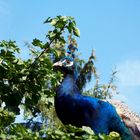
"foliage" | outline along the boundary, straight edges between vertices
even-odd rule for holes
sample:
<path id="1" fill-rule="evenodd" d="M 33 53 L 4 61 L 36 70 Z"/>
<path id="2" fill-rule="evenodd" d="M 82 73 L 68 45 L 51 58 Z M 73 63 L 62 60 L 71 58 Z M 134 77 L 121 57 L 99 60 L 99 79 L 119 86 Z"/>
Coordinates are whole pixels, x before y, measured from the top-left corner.
<path id="1" fill-rule="evenodd" d="M 114 83 L 116 76 L 115 78 L 115 74 L 118 72 L 116 70 L 112 72 L 109 82 L 106 84 L 104 84 L 100 85 L 99 82 L 99 76 L 96 80 L 96 82 L 94 86 L 94 87 L 86 91 L 84 91 L 84 94 L 87 95 L 93 96 L 93 97 L 101 99 L 106 99 L 110 98 L 108 99 L 112 98 L 113 94 L 116 94 L 114 93 L 118 94 L 117 88 L 115 84 Z"/>
<path id="2" fill-rule="evenodd" d="M 7 126 L 13 122 L 14 122 L 15 119 L 14 114 L 15 113 L 9 112 L 6 110 L 4 110 L 0 108 L 0 129 Z"/>
<path id="3" fill-rule="evenodd" d="M 33 132 L 29 129 L 27 129 L 23 126 L 19 124 L 13 124 L 15 125 L 10 125 L 9 127 L 2 130 L 1 131 L 0 135 L 0 139 L 5 140 L 5 139 L 8 140 L 41 140 L 41 139 L 38 132 Z"/>
<path id="4" fill-rule="evenodd" d="M 53 99 L 55 95 L 55 90 L 62 80 L 64 75 L 58 71 L 54 71 L 52 66 L 53 62 L 58 60 L 65 55 L 65 51 L 64 47 L 66 43 L 64 36 L 64 33 L 68 32 L 69 35 L 68 40 L 68 44 L 72 44 L 77 46 L 77 41 L 72 37 L 75 36 L 80 37 L 80 32 L 76 25 L 74 18 L 70 16 L 58 16 L 54 18 L 47 18 L 44 23 L 50 23 L 53 28 L 46 34 L 47 41 L 43 42 L 37 38 L 33 39 L 32 44 L 26 43 L 29 48 L 29 53 L 31 54 L 31 58 L 24 60 L 18 57 L 20 53 L 20 48 L 15 41 L 6 41 L 4 40 L 0 41 L 0 107 L 5 102 L 4 110 L 0 110 L 0 139 L 7 139 L 11 140 L 22 139 L 42 139 L 43 133 L 47 136 L 45 139 L 95 139 L 111 139 L 112 134 L 113 135 L 117 133 L 112 133 L 108 136 L 102 135 L 97 136 L 87 128 L 77 128 L 72 126 L 68 126 L 64 127 L 57 118 L 54 108 Z M 34 132 L 20 125 L 16 124 L 11 124 L 14 120 L 14 116 L 13 111 L 16 115 L 20 113 L 20 107 L 21 105 L 24 109 L 26 115 L 35 117 L 37 115 L 41 112 L 42 116 L 45 117 L 47 116 L 48 121 L 48 125 L 47 129 L 43 128 L 38 132 Z M 98 77 L 94 63 L 96 58 L 93 50 L 91 55 L 87 63 L 77 57 L 75 60 L 78 77 L 77 83 L 81 91 L 82 91 L 85 86 L 85 84 L 91 80 L 93 73 L 96 79 Z M 94 94 L 96 90 L 102 95 L 98 98 L 103 97 L 103 91 L 99 92 L 99 86 L 95 84 Z M 107 91 L 111 87 L 112 81 L 108 85 Z M 117 134 L 117 140 L 119 137 Z M 105 97 L 108 95 L 106 93 Z"/>
<path id="5" fill-rule="evenodd" d="M 96 59 L 95 53 L 93 49 L 92 52 L 92 53 L 90 57 L 89 58 L 88 62 L 83 64 L 85 65 L 82 67 L 82 62 L 79 66 L 79 70 L 78 68 L 79 74 L 77 81 L 78 88 L 82 91 L 86 84 L 86 83 L 91 81 L 93 73 L 96 79 L 97 77 L 98 79 L 98 76 L 96 68 L 93 61 L 97 60 Z"/>
<path id="6" fill-rule="evenodd" d="M 52 53 L 56 54 L 54 49 L 50 46 L 56 42 L 62 43 L 60 44 L 65 44 L 65 40 L 62 34 L 66 28 L 67 30 L 68 28 L 69 33 L 73 33 L 74 35 L 79 36 L 79 33 L 77 28 L 75 27 L 76 25 L 74 18 L 70 17 L 57 16 L 56 18 L 49 18 L 43 23 L 50 23 L 54 28 L 53 30 L 48 32 L 49 33 L 45 36 L 49 39 L 46 43 L 44 43 L 38 39 L 34 39 L 32 43 L 32 48 L 31 52 L 34 57 L 35 55 L 35 60 L 29 59 L 26 60 L 26 61 L 19 58 L 16 58 L 16 53 L 19 53 L 19 47 L 17 46 L 15 41 L 4 41 L 4 40 L 0 42 L 0 50 L 1 48 L 0 57 L 0 63 L 1 61 L 0 69 L 1 73 L 0 74 L 0 87 L 1 99 L 0 103 L 5 102 L 6 106 L 5 107 L 19 115 L 19 106 L 20 104 L 24 104 L 26 108 L 26 110 L 30 110 L 33 114 L 34 115 L 40 111 L 38 107 L 38 102 L 44 94 L 48 97 L 50 97 L 54 96 L 54 92 L 56 87 L 59 85 L 59 81 L 63 80 L 62 79 L 62 74 L 59 72 L 53 72 L 52 61 L 51 63 L 50 54 Z M 39 49 L 35 49 L 36 48 L 34 47 L 39 47 Z M 22 103 L 23 98 L 24 102 Z"/>
<path id="7" fill-rule="evenodd" d="M 47 131 L 48 139 L 58 139 L 58 140 L 60 139 L 65 140 L 65 139 L 69 140 L 73 139 L 84 140 L 100 140 L 98 139 L 105 140 L 120 140 L 120 137 L 118 133 L 114 132 L 112 132 L 108 135 L 101 134 L 97 135 L 94 135 L 94 132 L 88 127 L 83 126 L 82 128 L 77 128 L 73 126 L 69 125 L 67 125 L 67 127 L 66 125 L 64 129 L 62 126 L 59 130 L 48 129 Z"/>
<path id="8" fill-rule="evenodd" d="M 88 127 L 77 128 L 73 126 L 69 125 L 62 127 L 58 129 L 54 129 L 50 128 L 44 129 L 43 126 L 41 130 L 37 132 L 38 131 L 33 132 L 29 129 L 27 129 L 23 126 L 19 124 L 14 124 L 16 125 L 10 125 L 9 128 L 4 129 L 0 131 L 0 139 L 5 140 L 5 139 L 10 140 L 30 140 L 41 140 L 43 139 L 48 140 L 52 139 L 50 140 L 69 140 L 73 139 L 84 140 L 104 140 L 121 140 L 120 135 L 118 133 L 114 132 L 112 132 L 108 135 L 101 134 L 97 135 L 94 135 L 94 132 Z"/>

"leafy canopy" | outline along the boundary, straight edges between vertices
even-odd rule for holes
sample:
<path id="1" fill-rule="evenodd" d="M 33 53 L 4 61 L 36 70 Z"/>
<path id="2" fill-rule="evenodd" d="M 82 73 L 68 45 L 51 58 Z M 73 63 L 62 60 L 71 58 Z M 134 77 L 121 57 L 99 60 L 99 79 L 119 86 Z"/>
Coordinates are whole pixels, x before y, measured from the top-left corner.
<path id="1" fill-rule="evenodd" d="M 36 38 L 32 42 L 31 44 L 27 43 L 26 44 L 29 48 L 29 52 L 32 56 L 24 60 L 17 55 L 20 54 L 20 47 L 15 43 L 17 42 L 12 40 L 6 41 L 4 40 L 0 41 L 0 103 L 1 109 L 4 102 L 5 104 L 5 108 L 0 110 L 0 138 L 5 139 L 40 139 L 40 133 L 45 132 L 48 136 L 49 139 L 57 139 L 62 138 L 72 139 L 76 136 L 79 140 L 81 138 L 75 135 L 75 132 L 80 131 L 86 131 L 72 126 L 68 126 L 70 133 L 63 127 L 60 124 L 60 130 L 55 130 L 59 124 L 55 124 L 56 116 L 54 112 L 53 98 L 55 95 L 55 90 L 59 85 L 63 79 L 63 75 L 58 71 L 53 71 L 52 63 L 58 60 L 65 55 L 65 50 L 66 40 L 64 36 L 67 32 L 69 34 L 68 43 L 73 41 L 77 46 L 77 44 L 73 36 L 80 37 L 80 32 L 76 25 L 74 18 L 70 16 L 58 16 L 54 18 L 47 18 L 44 24 L 48 23 L 52 26 L 52 30 L 48 31 L 46 35 L 46 43 Z M 24 109 L 26 115 L 35 117 L 40 113 L 48 118 L 49 125 L 47 131 L 43 129 L 39 132 L 34 133 L 23 127 L 24 126 L 14 125 L 14 124 L 9 126 L 11 130 L 11 135 L 8 135 L 5 127 L 13 122 L 14 122 L 14 114 L 20 114 L 20 106 Z M 77 57 L 75 60 L 77 66 L 78 76 L 77 83 L 81 92 L 87 83 L 92 79 L 92 74 L 94 74 L 95 78 L 99 78 L 97 74 L 95 66 L 93 62 L 96 57 L 93 51 L 87 63 Z M 89 136 L 92 139 L 97 139 L 100 137 L 107 137 L 102 135 L 98 136 L 90 135 L 84 135 L 81 139 L 88 139 Z M 108 83 L 111 85 L 112 82 Z"/>

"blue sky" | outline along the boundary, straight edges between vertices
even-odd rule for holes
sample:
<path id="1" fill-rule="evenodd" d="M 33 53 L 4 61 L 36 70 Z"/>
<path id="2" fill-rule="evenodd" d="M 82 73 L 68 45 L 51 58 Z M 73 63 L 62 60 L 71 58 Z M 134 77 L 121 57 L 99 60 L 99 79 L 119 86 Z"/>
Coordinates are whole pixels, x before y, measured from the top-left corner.
<path id="1" fill-rule="evenodd" d="M 89 0 L 85 1 L 79 0 L 73 0 L 69 1 L 63 0 L 43 0 L 39 1 L 31 0 L 26 0 L 22 1 L 16 0 L 0 0 L 0 40 L 10 40 L 8 39 L 16 40 L 19 46 L 21 46 L 22 50 L 23 57 L 26 58 L 27 50 L 24 45 L 24 41 L 31 42 L 33 38 L 38 38 L 45 41 L 45 34 L 48 30 L 50 26 L 44 25 L 43 22 L 47 17 L 55 17 L 56 15 L 73 16 L 77 22 L 77 26 L 81 32 L 81 36 L 78 40 L 79 52 L 82 53 L 82 57 L 86 60 L 90 54 L 93 47 L 96 50 L 97 62 L 95 62 L 97 68 L 100 74 L 101 79 L 100 83 L 107 83 L 113 68 L 116 67 L 118 71 L 116 84 L 120 93 L 116 98 L 118 98 L 124 101 L 135 111 L 140 114 L 140 102 L 139 104 L 140 96 L 140 34 L 140 0 Z M 90 85 L 92 85 L 92 81 Z"/>

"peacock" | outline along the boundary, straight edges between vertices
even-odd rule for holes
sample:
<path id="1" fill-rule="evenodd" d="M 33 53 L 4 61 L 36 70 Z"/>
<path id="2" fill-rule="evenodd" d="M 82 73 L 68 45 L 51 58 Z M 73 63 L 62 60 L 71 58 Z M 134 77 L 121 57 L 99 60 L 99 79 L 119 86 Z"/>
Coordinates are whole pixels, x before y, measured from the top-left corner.
<path id="1" fill-rule="evenodd" d="M 77 127 L 87 126 L 91 128 L 95 133 L 96 134 L 102 133 L 107 134 L 109 134 L 109 132 L 114 131 L 118 132 L 121 136 L 123 140 L 132 140 L 132 138 L 128 129 L 125 125 L 121 120 L 121 119 L 117 113 L 114 106 L 113 106 L 109 103 L 96 98 L 91 97 L 89 96 L 85 96 L 81 94 L 76 83 L 75 69 L 73 68 L 71 69 L 62 65 L 57 64 L 59 65 L 55 65 L 55 69 L 62 71 L 64 74 L 64 79 L 61 84 L 57 89 L 56 91 L 55 102 L 55 108 L 57 115 L 64 125 L 68 125 L 69 124 L 73 125 Z"/>

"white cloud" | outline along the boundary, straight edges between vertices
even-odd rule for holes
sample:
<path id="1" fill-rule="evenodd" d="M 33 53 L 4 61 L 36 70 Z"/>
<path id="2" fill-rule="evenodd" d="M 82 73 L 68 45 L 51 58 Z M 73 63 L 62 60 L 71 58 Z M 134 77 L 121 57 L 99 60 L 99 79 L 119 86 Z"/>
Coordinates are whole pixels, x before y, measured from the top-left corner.
<path id="1" fill-rule="evenodd" d="M 126 61 L 125 61 L 121 63 L 117 66 L 118 73 L 117 77 L 119 80 L 119 85 L 124 86 L 140 86 L 140 60 L 128 60 Z"/>

